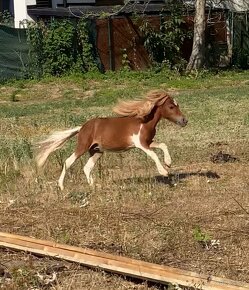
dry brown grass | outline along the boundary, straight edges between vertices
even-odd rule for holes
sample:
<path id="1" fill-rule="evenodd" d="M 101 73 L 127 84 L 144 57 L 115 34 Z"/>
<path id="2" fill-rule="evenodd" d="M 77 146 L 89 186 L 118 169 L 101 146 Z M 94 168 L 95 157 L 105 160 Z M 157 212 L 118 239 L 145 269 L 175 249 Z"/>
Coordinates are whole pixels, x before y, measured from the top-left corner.
<path id="1" fill-rule="evenodd" d="M 68 173 L 65 182 L 65 190 L 63 194 L 58 191 L 56 181 L 60 173 L 62 162 L 75 146 L 70 143 L 59 153 L 51 157 L 44 172 L 38 174 L 32 159 L 27 156 L 28 150 L 20 140 L 32 141 L 52 130 L 73 125 L 68 117 L 62 122 L 62 113 L 87 119 L 94 115 L 104 115 L 111 111 L 108 105 L 100 108 L 95 103 L 68 109 L 61 107 L 16 118 L 7 116 L 1 119 L 1 130 L 4 134 L 2 149 L 0 159 L 1 178 L 0 185 L 0 207 L 1 231 L 31 236 L 109 252 L 147 261 L 218 276 L 249 282 L 249 194 L 248 165 L 249 161 L 248 116 L 247 110 L 249 102 L 246 84 L 243 79 L 235 88 L 217 91 L 217 96 L 213 97 L 213 88 L 198 91 L 199 96 L 193 91 L 186 90 L 179 95 L 179 103 L 190 119 L 189 125 L 183 130 L 165 122 L 160 123 L 157 139 L 167 141 L 173 160 L 170 179 L 159 177 L 152 161 L 136 150 L 118 154 L 106 154 L 94 171 L 96 186 L 91 189 L 87 184 L 82 168 L 87 156 L 83 157 Z M 56 290 L 113 289 L 158 289 L 158 285 L 140 283 L 97 270 L 91 270 L 69 263 L 8 251 L 0 250 L 1 267 L 5 269 L 5 276 L 0 277 L 1 289 L 52 289 Z M 203 234 L 209 235 L 210 239 L 220 240 L 220 247 L 205 249 L 193 233 L 196 228 L 200 228 Z M 210 161 L 211 156 L 221 151 L 228 153 L 239 158 L 237 162 L 215 163 Z M 50 275 L 51 267 L 56 269 L 57 277 L 55 282 L 47 286 L 37 278 L 37 272 Z M 237 91 L 237 100 L 229 97 Z M 54 267 L 58 263 L 64 267 Z M 35 101 L 31 97 L 30 105 Z M 30 84 L 29 91 L 34 88 Z M 79 98 L 78 94 L 71 97 Z M 83 92 L 89 89 L 81 88 Z"/>

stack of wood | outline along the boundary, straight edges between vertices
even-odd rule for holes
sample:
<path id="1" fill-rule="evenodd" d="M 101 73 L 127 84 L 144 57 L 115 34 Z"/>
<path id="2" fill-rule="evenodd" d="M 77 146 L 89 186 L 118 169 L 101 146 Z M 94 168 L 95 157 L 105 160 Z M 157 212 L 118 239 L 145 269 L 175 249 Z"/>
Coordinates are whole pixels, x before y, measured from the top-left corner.
<path id="1" fill-rule="evenodd" d="M 204 275 L 189 271 L 182 270 L 128 258 L 96 251 L 89 249 L 82 248 L 59 244 L 53 242 L 5 233 L 0 233 L 0 246 L 46 256 L 62 259 L 79 263 L 86 266 L 98 268 L 111 272 L 129 276 L 158 283 L 167 285 L 171 283 L 186 287 L 190 289 L 215 290 L 249 290 L 249 284 L 231 280 L 220 278 L 214 276 Z"/>

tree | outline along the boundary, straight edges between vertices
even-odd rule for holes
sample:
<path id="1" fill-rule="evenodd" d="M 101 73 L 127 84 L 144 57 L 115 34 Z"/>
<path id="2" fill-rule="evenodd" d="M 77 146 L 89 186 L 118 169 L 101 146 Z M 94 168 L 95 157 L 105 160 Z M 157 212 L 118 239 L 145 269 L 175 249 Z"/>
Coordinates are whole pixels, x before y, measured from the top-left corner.
<path id="1" fill-rule="evenodd" d="M 200 69 L 203 65 L 204 64 L 205 52 L 205 29 L 206 25 L 205 16 L 205 12 L 206 0 L 195 0 L 195 8 L 194 29 L 194 34 L 192 52 L 186 70 L 189 71 L 196 69 Z"/>

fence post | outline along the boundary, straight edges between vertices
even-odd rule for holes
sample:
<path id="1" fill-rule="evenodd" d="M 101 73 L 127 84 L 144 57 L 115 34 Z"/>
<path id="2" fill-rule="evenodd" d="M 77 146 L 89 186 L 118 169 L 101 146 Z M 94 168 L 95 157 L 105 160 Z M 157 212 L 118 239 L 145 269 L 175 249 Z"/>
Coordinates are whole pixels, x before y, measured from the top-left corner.
<path id="1" fill-rule="evenodd" d="M 108 17 L 108 41 L 109 57 L 109 68 L 110 70 L 114 70 L 115 69 L 115 65 L 113 55 L 113 31 L 112 18 L 110 17 Z"/>

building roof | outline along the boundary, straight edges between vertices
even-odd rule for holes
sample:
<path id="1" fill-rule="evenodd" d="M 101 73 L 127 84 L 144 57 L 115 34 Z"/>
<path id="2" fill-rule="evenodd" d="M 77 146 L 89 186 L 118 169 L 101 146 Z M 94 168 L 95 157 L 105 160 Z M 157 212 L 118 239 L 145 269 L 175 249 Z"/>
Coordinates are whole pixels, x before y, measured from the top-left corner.
<path id="1" fill-rule="evenodd" d="M 153 1 L 149 2 L 141 1 L 126 1 L 124 5 L 105 6 L 83 5 L 79 6 L 59 7 L 54 8 L 46 7 L 28 6 L 28 14 L 31 16 L 46 16 L 69 17 L 81 17 L 84 15 L 90 17 L 105 15 L 115 16 L 122 15 L 130 15 L 134 13 L 143 14 L 159 14 L 162 12 L 167 13 L 167 0 L 163 1 Z M 219 10 L 227 10 L 237 12 L 249 11 L 249 0 L 207 0 L 206 4 L 208 9 Z M 194 10 L 194 0 L 183 0 L 186 6 L 190 10 Z"/>
<path id="2" fill-rule="evenodd" d="M 207 0 L 206 3 L 207 8 L 217 9 L 221 9 L 228 10 L 234 12 L 240 12 L 249 11 L 249 0 Z M 193 0 L 187 0 L 185 1 L 184 1 L 187 6 L 192 7 L 194 6 L 195 1 Z"/>
<path id="3" fill-rule="evenodd" d="M 158 14 L 163 11 L 164 11 L 165 7 L 165 3 L 146 4 L 142 4 L 134 2 L 135 3 L 129 3 L 122 6 L 89 6 L 91 5 L 78 6 L 60 7 L 54 8 L 44 7 L 28 6 L 28 14 L 32 16 L 47 16 L 70 17 L 81 17 L 84 15 L 88 15 L 89 17 L 94 16 L 98 16 L 106 14 L 111 15 L 127 15 L 135 13 L 154 14 Z"/>

